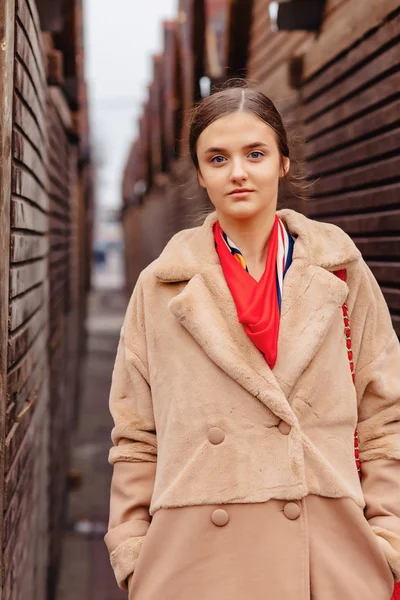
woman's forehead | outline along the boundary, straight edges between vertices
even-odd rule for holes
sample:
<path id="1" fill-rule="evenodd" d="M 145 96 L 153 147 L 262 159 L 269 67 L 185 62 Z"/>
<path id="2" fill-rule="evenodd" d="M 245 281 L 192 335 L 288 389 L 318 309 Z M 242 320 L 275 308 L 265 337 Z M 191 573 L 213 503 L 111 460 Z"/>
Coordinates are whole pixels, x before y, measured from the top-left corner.
<path id="1" fill-rule="evenodd" d="M 243 112 L 236 112 L 222 117 L 218 119 L 205 128 L 199 137 L 197 147 L 198 151 L 206 152 L 209 147 L 228 148 L 244 148 L 256 142 L 264 143 L 270 146 L 276 144 L 275 134 L 272 128 L 263 121 L 251 113 Z"/>

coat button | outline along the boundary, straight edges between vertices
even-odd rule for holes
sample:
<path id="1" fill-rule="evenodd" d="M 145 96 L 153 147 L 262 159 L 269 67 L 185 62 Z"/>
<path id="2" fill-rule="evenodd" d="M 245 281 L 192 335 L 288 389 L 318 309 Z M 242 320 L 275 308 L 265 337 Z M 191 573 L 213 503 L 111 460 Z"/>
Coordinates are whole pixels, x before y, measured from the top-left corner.
<path id="1" fill-rule="evenodd" d="M 217 509 L 212 513 L 211 518 L 212 522 L 217 526 L 220 527 L 224 526 L 228 523 L 229 519 L 229 515 L 228 514 L 225 510 L 221 509 Z"/>
<path id="2" fill-rule="evenodd" d="M 280 421 L 280 422 L 278 426 L 279 431 L 284 435 L 288 435 L 290 433 L 291 429 L 290 425 L 283 421 Z"/>
<path id="3" fill-rule="evenodd" d="M 211 444 L 220 444 L 225 438 L 225 433 L 218 427 L 211 427 L 208 433 L 208 438 Z"/>
<path id="4" fill-rule="evenodd" d="M 298 504 L 294 502 L 288 502 L 284 507 L 283 511 L 287 519 L 291 520 L 295 520 L 300 516 L 301 510 Z"/>

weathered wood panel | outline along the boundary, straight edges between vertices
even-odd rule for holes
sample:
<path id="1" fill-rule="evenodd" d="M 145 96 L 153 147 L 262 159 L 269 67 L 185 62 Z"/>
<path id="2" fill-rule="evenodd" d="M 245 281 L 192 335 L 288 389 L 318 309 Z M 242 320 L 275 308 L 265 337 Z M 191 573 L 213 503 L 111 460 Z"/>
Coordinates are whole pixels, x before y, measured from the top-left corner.
<path id="1" fill-rule="evenodd" d="M 0 515 L 4 514 L 4 492 L 5 484 L 4 480 L 5 460 L 4 452 L 6 431 L 7 380 L 7 354 L 8 332 L 9 294 L 10 222 L 12 155 L 12 125 L 14 50 L 15 22 L 15 9 L 14 0 L 4 0 L 0 5 L 0 119 L 1 123 L 0 132 L 0 274 Z M 2 540 L 4 536 L 4 526 L 3 519 L 0 519 L 0 535 Z M 2 577 L 0 577 L 0 596 L 3 597 L 4 586 Z M 3 553 L 1 549 L 1 556 L 3 564 Z"/>
<path id="2" fill-rule="evenodd" d="M 72 415 L 76 405 L 79 364 L 82 351 L 80 344 L 88 276 L 88 247 L 83 248 L 80 237 L 85 234 L 90 243 L 90 223 L 87 217 L 89 202 L 87 194 L 90 184 L 89 154 L 81 161 L 79 139 L 73 123 L 87 122 L 86 118 L 76 112 L 73 116 L 60 87 L 49 89 L 48 80 L 62 85 L 62 55 L 52 45 L 51 35 L 47 34 L 46 56 L 35 0 L 4 0 L 0 5 L 0 242 L 0 469 L 1 558 L 0 595 L 4 600 L 46 600 L 54 597 L 54 583 L 58 566 Z M 83 197 L 79 197 L 77 181 L 79 168 L 84 173 L 87 181 Z M 75 3 L 68 3 L 68 12 L 77 10 Z M 83 209 L 78 216 L 80 199 Z M 78 50 L 75 38 L 71 45 Z M 67 37 L 77 33 L 69 30 Z"/>
<path id="3" fill-rule="evenodd" d="M 4 598 L 19 600 L 25 597 L 43 600 L 47 577 L 48 513 L 47 491 L 49 478 L 47 441 L 48 433 L 49 366 L 47 357 L 48 339 L 48 218 L 46 124 L 46 85 L 43 54 L 34 4 L 19 0 L 16 4 L 15 25 L 16 33 L 14 67 L 14 113 L 12 143 L 12 196 L 9 201 L 10 211 L 9 217 L 10 237 L 9 291 L 10 305 L 7 311 L 9 330 L 7 342 L 7 368 L 6 437 L 4 441 L 4 473 L 6 484 L 4 522 L 2 576 L 4 587 Z M 22 465 L 19 460 L 20 455 L 28 458 Z M 36 505 L 40 498 L 41 506 Z"/>
<path id="4" fill-rule="evenodd" d="M 199 81 L 205 71 L 205 9 L 204 0 L 179 0 L 179 41 L 181 73 L 180 72 L 182 107 L 182 127 L 181 136 L 184 141 L 187 141 L 188 131 L 188 114 L 194 103 L 200 99 L 200 86 Z"/>
<path id="5" fill-rule="evenodd" d="M 164 81 L 162 111 L 163 109 L 164 130 L 166 153 L 166 166 L 179 155 L 179 142 L 176 138 L 178 126 L 178 114 L 181 109 L 180 104 L 180 97 L 178 87 L 179 84 L 178 79 L 179 61 L 178 48 L 177 25 L 176 21 L 164 22 L 164 45 L 165 49 L 164 56 Z"/>
<path id="6" fill-rule="evenodd" d="M 49 258 L 50 309 L 49 334 L 50 364 L 51 368 L 50 383 L 50 418 L 51 426 L 49 438 L 50 452 L 50 481 L 49 496 L 51 508 L 49 527 L 49 556 L 50 580 L 53 586 L 60 558 L 63 509 L 65 501 L 69 440 L 76 401 L 80 354 L 79 337 L 82 326 L 79 309 L 80 277 L 78 226 L 77 164 L 77 146 L 69 140 L 72 127 L 72 120 L 65 100 L 57 87 L 50 86 L 47 103 L 48 129 L 48 175 L 50 251 Z"/>
<path id="7" fill-rule="evenodd" d="M 382 288 L 390 309 L 396 331 L 400 335 L 400 304 L 400 211 L 399 207 L 400 167 L 399 73 L 400 65 L 400 7 L 392 13 L 393 3 L 383 2 L 379 5 L 372 3 L 370 16 L 364 15 L 365 30 L 359 39 L 353 37 L 348 47 L 341 47 L 341 53 L 303 83 L 302 93 L 304 101 L 303 114 L 307 139 L 307 161 L 313 182 L 313 199 L 308 206 L 310 216 L 335 223 L 349 233 L 359 247 Z M 340 8 L 340 21 L 344 19 L 346 6 Z M 354 18 L 348 13 L 349 22 Z"/>

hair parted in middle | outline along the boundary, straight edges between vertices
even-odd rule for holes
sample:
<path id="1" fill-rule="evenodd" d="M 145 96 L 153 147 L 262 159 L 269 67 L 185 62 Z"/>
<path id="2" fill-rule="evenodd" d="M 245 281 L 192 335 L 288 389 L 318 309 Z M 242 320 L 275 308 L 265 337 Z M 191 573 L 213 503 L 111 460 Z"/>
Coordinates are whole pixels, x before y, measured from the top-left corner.
<path id="1" fill-rule="evenodd" d="M 202 99 L 193 109 L 190 120 L 189 139 L 189 148 L 191 160 L 197 171 L 200 167 L 197 155 L 197 142 L 202 132 L 216 120 L 223 117 L 236 112 L 244 111 L 252 114 L 268 125 L 275 133 L 282 166 L 284 157 L 290 158 L 288 135 L 281 116 L 271 99 L 259 90 L 248 85 L 241 80 L 240 86 L 237 81 L 228 82 L 228 86 Z M 306 190 L 310 185 L 305 174 L 295 174 L 292 167 L 284 178 L 286 186 L 290 195 L 306 201 L 308 197 Z"/>

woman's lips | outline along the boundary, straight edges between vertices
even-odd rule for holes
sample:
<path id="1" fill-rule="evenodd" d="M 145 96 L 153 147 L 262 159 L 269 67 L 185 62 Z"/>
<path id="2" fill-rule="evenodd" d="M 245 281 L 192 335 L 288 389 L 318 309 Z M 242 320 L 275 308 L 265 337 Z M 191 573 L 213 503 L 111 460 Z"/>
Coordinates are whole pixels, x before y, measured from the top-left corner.
<path id="1" fill-rule="evenodd" d="M 230 196 L 233 196 L 238 198 L 242 198 L 247 196 L 255 190 L 247 189 L 236 189 L 229 193 Z"/>

